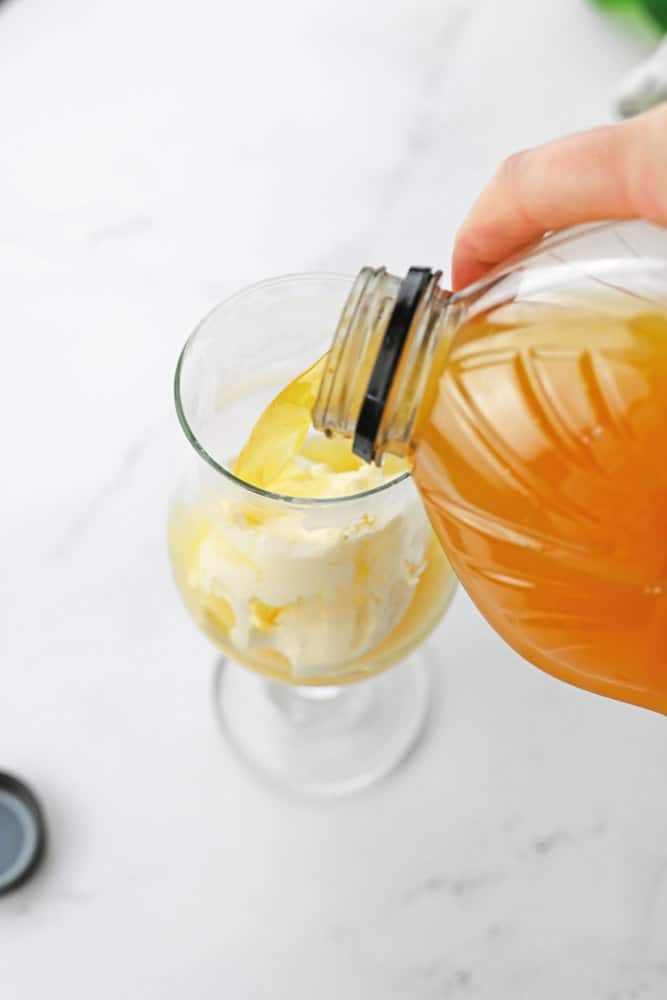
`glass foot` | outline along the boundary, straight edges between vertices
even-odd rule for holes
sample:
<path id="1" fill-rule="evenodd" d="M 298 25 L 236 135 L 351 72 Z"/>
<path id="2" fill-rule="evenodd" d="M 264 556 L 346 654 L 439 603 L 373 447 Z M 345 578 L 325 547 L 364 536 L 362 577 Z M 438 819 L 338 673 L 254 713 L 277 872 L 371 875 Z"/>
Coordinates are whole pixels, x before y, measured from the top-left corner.
<path id="1" fill-rule="evenodd" d="M 216 669 L 213 701 L 225 736 L 242 758 L 273 783 L 308 796 L 326 797 L 341 796 L 369 786 L 393 771 L 416 744 L 423 731 L 428 707 L 428 684 L 423 663 L 414 655 L 401 664 L 369 679 L 338 687 L 296 686 L 270 681 L 230 661 L 221 660 Z"/>

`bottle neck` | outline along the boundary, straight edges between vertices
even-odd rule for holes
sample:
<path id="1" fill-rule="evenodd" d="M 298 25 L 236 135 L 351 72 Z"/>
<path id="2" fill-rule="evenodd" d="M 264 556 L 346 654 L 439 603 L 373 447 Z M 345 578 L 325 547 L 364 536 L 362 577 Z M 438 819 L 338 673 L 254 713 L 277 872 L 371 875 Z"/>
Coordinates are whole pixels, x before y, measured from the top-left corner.
<path id="1" fill-rule="evenodd" d="M 352 438 L 354 451 L 366 460 L 380 464 L 383 454 L 388 452 L 403 458 L 410 453 L 419 410 L 426 395 L 429 376 L 436 352 L 449 338 L 448 331 L 452 328 L 449 301 L 451 294 L 439 286 L 441 273 L 422 268 L 411 268 L 403 281 L 381 269 L 363 268 L 356 278 L 339 320 L 313 412 L 313 425 L 327 434 Z"/>

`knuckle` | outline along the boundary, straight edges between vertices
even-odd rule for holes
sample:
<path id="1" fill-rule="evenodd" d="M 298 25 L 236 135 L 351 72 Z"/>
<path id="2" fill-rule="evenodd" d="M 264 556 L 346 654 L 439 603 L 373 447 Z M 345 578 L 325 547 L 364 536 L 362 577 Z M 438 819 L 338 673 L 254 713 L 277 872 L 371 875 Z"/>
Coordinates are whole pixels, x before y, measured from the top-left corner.
<path id="1" fill-rule="evenodd" d="M 634 203 L 640 216 L 663 225 L 667 225 L 667 105 L 663 105 L 650 113 L 642 123 L 642 129 L 637 134 L 636 152 L 631 161 L 633 165 L 630 178 Z"/>
<path id="2" fill-rule="evenodd" d="M 516 187 L 525 169 L 529 153 L 526 150 L 513 153 L 502 162 L 498 172 L 498 178 L 502 183 L 510 188 Z"/>

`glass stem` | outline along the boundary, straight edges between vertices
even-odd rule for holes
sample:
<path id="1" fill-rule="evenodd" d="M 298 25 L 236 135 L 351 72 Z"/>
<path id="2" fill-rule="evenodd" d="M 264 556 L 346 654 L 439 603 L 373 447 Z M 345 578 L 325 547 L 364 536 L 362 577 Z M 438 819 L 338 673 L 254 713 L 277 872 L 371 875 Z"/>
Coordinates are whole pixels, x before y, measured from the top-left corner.
<path id="1" fill-rule="evenodd" d="M 367 683 L 359 682 L 354 684 L 337 686 L 291 685 L 270 681 L 266 681 L 267 697 L 292 725 L 300 727 L 327 727 L 333 730 L 342 729 L 358 723 L 367 712 L 372 700 L 372 691 Z"/>

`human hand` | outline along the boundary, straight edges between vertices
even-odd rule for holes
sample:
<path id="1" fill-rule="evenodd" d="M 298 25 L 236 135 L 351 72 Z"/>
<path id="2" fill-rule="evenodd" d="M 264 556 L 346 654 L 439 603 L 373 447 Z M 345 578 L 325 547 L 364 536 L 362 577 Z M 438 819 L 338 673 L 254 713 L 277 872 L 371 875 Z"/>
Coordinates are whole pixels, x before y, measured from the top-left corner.
<path id="1" fill-rule="evenodd" d="M 514 155 L 506 160 L 476 201 L 458 232 L 453 253 L 452 278 L 454 290 L 459 289 L 482 277 L 488 270 L 545 233 L 579 223 L 622 218 L 642 218 L 667 226 L 667 103 L 620 124 L 578 133 Z"/>

